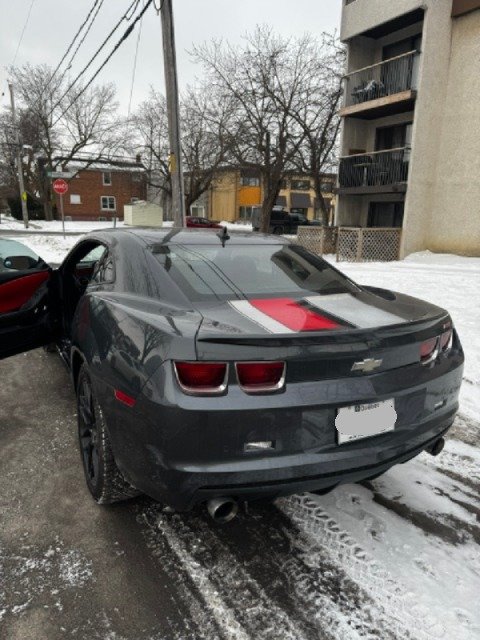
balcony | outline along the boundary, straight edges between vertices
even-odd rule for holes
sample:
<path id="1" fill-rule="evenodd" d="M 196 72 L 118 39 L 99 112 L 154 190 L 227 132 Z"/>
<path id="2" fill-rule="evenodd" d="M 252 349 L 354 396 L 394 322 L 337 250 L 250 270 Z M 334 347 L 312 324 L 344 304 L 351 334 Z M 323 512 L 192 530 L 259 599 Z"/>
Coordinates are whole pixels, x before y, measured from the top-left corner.
<path id="1" fill-rule="evenodd" d="M 381 193 L 392 193 L 405 192 L 407 187 L 409 161 L 410 157 L 410 147 L 399 148 L 341 157 L 339 171 L 339 184 L 338 193 L 346 195 L 357 195 Z"/>
<path id="2" fill-rule="evenodd" d="M 344 117 L 351 116 L 366 119 L 376 118 L 413 109 L 416 96 L 414 88 L 418 55 L 418 51 L 412 51 L 353 72 L 344 76 L 345 86 L 345 105 L 340 111 L 340 115 Z"/>

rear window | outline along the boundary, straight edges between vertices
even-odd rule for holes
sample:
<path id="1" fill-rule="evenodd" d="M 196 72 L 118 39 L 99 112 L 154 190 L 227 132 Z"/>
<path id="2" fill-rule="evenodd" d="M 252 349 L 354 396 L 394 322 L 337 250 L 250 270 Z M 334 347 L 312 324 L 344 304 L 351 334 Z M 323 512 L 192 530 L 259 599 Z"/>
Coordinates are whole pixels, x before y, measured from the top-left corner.
<path id="1" fill-rule="evenodd" d="M 187 297 L 193 301 L 223 300 L 247 298 L 288 296 L 301 297 L 311 293 L 324 294 L 342 293 L 359 291 L 355 284 L 322 259 L 295 245 L 231 245 L 227 243 L 226 247 L 206 245 L 161 245 L 153 247 L 152 251 L 162 266 Z"/>

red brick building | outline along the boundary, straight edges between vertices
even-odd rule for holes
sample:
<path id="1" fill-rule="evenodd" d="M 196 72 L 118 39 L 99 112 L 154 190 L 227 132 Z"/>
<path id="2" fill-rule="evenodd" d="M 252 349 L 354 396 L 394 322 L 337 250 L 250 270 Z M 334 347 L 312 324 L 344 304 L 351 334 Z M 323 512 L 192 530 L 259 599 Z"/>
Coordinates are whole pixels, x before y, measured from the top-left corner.
<path id="1" fill-rule="evenodd" d="M 62 171 L 75 172 L 75 176 L 69 180 L 69 192 L 63 197 L 65 217 L 75 220 L 112 220 L 114 216 L 122 220 L 124 216 L 124 206 L 136 200 L 147 200 L 147 183 L 146 170 L 138 157 L 137 161 L 111 160 L 96 160 L 92 163 L 84 159 L 72 160 L 62 167 Z M 57 210 L 60 211 L 59 195 L 57 197 Z"/>

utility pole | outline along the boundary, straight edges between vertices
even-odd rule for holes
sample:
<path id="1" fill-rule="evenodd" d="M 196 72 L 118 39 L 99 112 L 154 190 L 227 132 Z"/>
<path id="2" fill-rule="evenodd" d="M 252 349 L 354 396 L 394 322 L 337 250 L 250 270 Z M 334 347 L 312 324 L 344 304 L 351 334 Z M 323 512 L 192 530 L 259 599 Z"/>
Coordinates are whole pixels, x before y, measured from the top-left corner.
<path id="1" fill-rule="evenodd" d="M 15 131 L 16 147 L 16 153 L 17 173 L 19 185 L 22 210 L 22 215 L 25 228 L 29 227 L 27 203 L 27 195 L 24 187 L 23 168 L 21 155 L 20 134 L 16 119 L 14 92 L 13 84 L 9 82 L 10 97 L 11 105 L 13 126 Z"/>
<path id="2" fill-rule="evenodd" d="M 169 130 L 170 154 L 169 165 L 172 184 L 172 208 L 175 227 L 185 227 L 185 197 L 180 127 L 179 108 L 179 99 L 173 15 L 172 0 L 162 0 L 161 13 L 164 59 L 166 91 Z"/>

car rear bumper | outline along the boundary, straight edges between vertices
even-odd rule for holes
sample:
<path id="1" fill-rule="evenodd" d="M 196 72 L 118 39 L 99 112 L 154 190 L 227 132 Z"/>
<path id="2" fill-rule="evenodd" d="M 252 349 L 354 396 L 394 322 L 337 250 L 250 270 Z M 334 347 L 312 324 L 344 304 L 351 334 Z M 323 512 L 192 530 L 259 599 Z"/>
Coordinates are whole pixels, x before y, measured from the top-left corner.
<path id="1" fill-rule="evenodd" d="M 269 497 L 326 489 L 345 483 L 361 481 L 382 473 L 395 464 L 409 460 L 440 438 L 452 424 L 458 407 L 458 396 L 463 370 L 463 354 L 459 353 L 433 368 L 421 370 L 412 378 L 412 371 L 397 370 L 359 378 L 303 384 L 283 395 L 254 398 L 242 396 L 233 390 L 212 404 L 212 399 L 184 397 L 167 384 L 162 399 L 148 389 L 137 405 L 134 417 L 127 408 L 108 407 L 107 419 L 118 464 L 129 480 L 148 495 L 179 510 L 187 510 L 196 504 L 217 496 L 231 496 L 241 500 Z M 398 416 L 395 431 L 338 445 L 335 418 L 338 407 L 380 400 L 394 398 Z M 245 450 L 245 443 L 271 440 L 275 445 L 274 450 L 250 452 Z"/>

